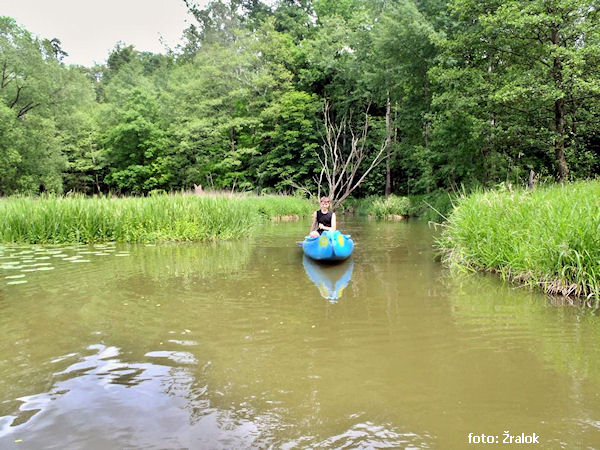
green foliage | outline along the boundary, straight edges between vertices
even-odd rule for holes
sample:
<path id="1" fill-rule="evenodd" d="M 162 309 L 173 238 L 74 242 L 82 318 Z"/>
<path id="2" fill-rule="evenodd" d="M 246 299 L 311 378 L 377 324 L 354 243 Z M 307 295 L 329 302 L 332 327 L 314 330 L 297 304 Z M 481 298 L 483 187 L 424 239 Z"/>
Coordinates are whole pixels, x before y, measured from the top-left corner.
<path id="1" fill-rule="evenodd" d="M 71 86 L 76 86 L 72 73 L 59 62 L 60 49 L 53 47 L 51 42 L 39 39 L 17 25 L 13 19 L 6 17 L 0 17 L 0 163 L 0 194 L 9 194 L 17 192 L 30 193 L 37 193 L 41 191 L 61 192 L 63 188 L 63 173 L 66 160 L 62 147 L 61 128 L 58 123 L 62 114 L 72 111 L 72 106 L 80 102 L 77 97 L 72 96 Z"/>
<path id="2" fill-rule="evenodd" d="M 363 216 L 368 216 L 380 219 L 389 219 L 395 216 L 406 216 L 410 215 L 411 207 L 411 201 L 408 197 L 404 197 L 393 195 L 385 197 L 375 196 L 369 196 L 361 198 L 350 198 L 344 203 L 343 210 L 349 212 Z"/>
<path id="3" fill-rule="evenodd" d="M 454 22 L 446 35 L 437 39 L 442 52 L 439 64 L 430 71 L 437 89 L 432 104 L 434 108 L 433 164 L 441 169 L 436 184 L 441 187 L 449 183 L 472 185 L 489 185 L 502 179 L 514 181 L 525 178 L 531 169 L 542 175 L 553 174 L 565 179 L 571 165 L 580 174 L 591 175 L 590 152 L 583 143 L 585 133 L 597 133 L 598 122 L 586 113 L 598 107 L 598 83 L 588 81 L 599 79 L 598 67 L 600 26 L 597 9 L 591 1 L 532 1 L 525 4 L 518 1 L 500 2 L 493 0 L 478 2 L 457 0 L 449 3 Z M 585 131 L 578 126 L 581 116 L 589 118 L 583 124 Z"/>
<path id="4" fill-rule="evenodd" d="M 319 169 L 314 155 L 320 144 L 318 138 L 315 134 L 315 125 L 321 112 L 321 105 L 315 96 L 304 92 L 290 91 L 284 94 L 263 111 L 261 117 L 263 147 L 265 151 L 259 169 L 259 186 L 266 187 L 273 187 L 277 190 L 284 190 L 292 185 L 309 186 L 315 188 L 312 178 Z"/>
<path id="5" fill-rule="evenodd" d="M 363 216 L 370 216 L 382 219 L 388 219 L 396 216 L 415 217 L 421 219 L 438 223 L 445 222 L 453 208 L 458 195 L 450 195 L 444 191 L 440 191 L 435 193 L 406 196 L 401 196 L 391 195 L 387 197 L 375 196 L 369 196 L 361 198 L 350 198 L 343 205 L 341 212 L 356 214 Z"/>
<path id="6" fill-rule="evenodd" d="M 284 125 L 286 129 L 279 133 L 272 130 L 280 125 L 281 119 L 272 115 L 281 109 L 280 101 L 287 105 L 294 102 L 287 93 L 291 87 L 292 74 L 286 69 L 284 62 L 289 56 L 290 41 L 286 36 L 275 33 L 272 23 L 268 22 L 253 33 L 238 31 L 234 42 L 216 43 L 205 46 L 199 50 L 192 61 L 181 65 L 172 72 L 165 99 L 172 107 L 170 112 L 172 123 L 169 131 L 174 136 L 173 161 L 183 169 L 182 185 L 203 184 L 216 188 L 238 188 L 248 190 L 260 185 L 256 166 L 268 164 L 262 161 L 264 155 L 268 158 L 272 143 L 279 150 L 290 142 L 281 142 L 295 132 L 301 137 L 311 137 L 306 130 L 306 121 L 312 118 L 312 111 L 284 111 L 296 121 Z M 282 185 L 281 173 L 267 173 L 272 180 L 270 187 Z M 310 141 L 292 145 L 299 146 L 299 151 L 305 151 L 311 147 Z M 307 102 L 312 101 L 309 96 L 300 106 L 313 108 Z M 302 119 L 303 114 L 309 118 Z"/>
<path id="7" fill-rule="evenodd" d="M 110 172 L 105 180 L 109 186 L 115 186 L 119 192 L 143 193 L 153 189 L 168 187 L 169 174 L 161 170 L 164 166 L 164 152 L 166 141 L 164 131 L 159 128 L 158 104 L 155 98 L 147 92 L 135 87 L 130 93 L 128 98 L 123 107 L 113 111 L 114 117 L 112 118 L 113 126 L 106 129 L 103 140 L 106 156 L 111 168 Z"/>
<path id="8" fill-rule="evenodd" d="M 600 286 L 598 282 L 600 271 L 600 209 L 597 199 L 600 195 L 600 181 L 589 181 L 562 185 L 554 185 L 537 189 L 533 193 L 523 190 L 506 190 L 479 192 L 461 199 L 452 213 L 439 242 L 448 262 L 478 269 L 496 271 L 508 278 L 532 284 L 541 285 L 547 292 L 582 295 L 591 295 L 600 300 Z"/>
<path id="9" fill-rule="evenodd" d="M 323 144 L 322 104 L 329 103 L 333 123 L 348 122 L 339 139 L 339 159 L 347 156 L 367 109 L 371 126 L 365 144 L 367 166 L 386 138 L 388 161 L 370 172 L 353 194 L 362 197 L 383 195 L 388 178 L 393 194 L 418 199 L 409 208 L 421 215 L 434 214 L 425 201 L 443 214 L 450 206 L 448 191 L 494 186 L 501 182 L 523 185 L 532 169 L 539 181 L 557 176 L 575 179 L 591 177 L 600 173 L 600 24 L 597 5 L 589 0 L 511 1 L 434 0 L 410 1 L 323 0 L 279 1 L 271 5 L 259 1 L 219 0 L 203 5 L 186 2 L 195 20 L 184 33 L 184 45 L 161 55 L 138 51 L 132 46 L 118 41 L 103 64 L 88 68 L 64 66 L 61 41 L 36 37 L 7 16 L 0 19 L 0 195 L 48 192 L 144 194 L 191 189 L 194 184 L 209 188 L 261 192 L 278 192 L 302 189 L 316 192 L 321 165 L 316 153 Z M 389 98 L 391 114 L 386 124 L 386 107 Z M 358 180 L 366 169 L 361 166 L 354 175 Z"/>
<path id="10" fill-rule="evenodd" d="M 22 159 L 20 151 L 23 139 L 23 132 L 12 109 L 0 102 L 0 194 L 10 193 L 16 189 L 17 175 L 18 171 L 17 168 Z"/>
<path id="11" fill-rule="evenodd" d="M 387 218 L 391 216 L 406 216 L 409 212 L 411 203 L 409 197 L 399 197 L 391 194 L 389 197 L 377 198 L 372 202 L 371 206 L 367 211 L 368 214 L 378 218 Z"/>
<path id="12" fill-rule="evenodd" d="M 424 194 L 413 195 L 409 196 L 411 203 L 409 210 L 409 215 L 418 217 L 422 219 L 436 223 L 441 223 L 446 221 L 454 207 L 458 197 L 457 193 L 451 193 L 441 190 L 440 191 Z"/>

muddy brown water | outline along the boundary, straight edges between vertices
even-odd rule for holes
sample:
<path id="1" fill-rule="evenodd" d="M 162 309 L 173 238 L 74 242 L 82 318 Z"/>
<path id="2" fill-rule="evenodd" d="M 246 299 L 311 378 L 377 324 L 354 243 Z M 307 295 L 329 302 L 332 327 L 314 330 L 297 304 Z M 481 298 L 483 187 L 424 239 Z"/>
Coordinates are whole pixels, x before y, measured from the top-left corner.
<path id="1" fill-rule="evenodd" d="M 467 448 L 478 439 L 538 438 L 537 448 L 600 448 L 600 322 L 590 309 L 553 306 L 543 295 L 506 284 L 494 276 L 455 276 L 434 260 L 432 229 L 420 222 L 389 223 L 342 219 L 343 231 L 351 233 L 357 244 L 352 259 L 338 266 L 320 266 L 305 260 L 296 245 L 310 225 L 304 222 L 267 224 L 260 238 L 212 244 L 114 245 L 43 247 L 0 246 L 0 448 L 34 449 L 43 448 L 95 449 L 122 448 Z"/>

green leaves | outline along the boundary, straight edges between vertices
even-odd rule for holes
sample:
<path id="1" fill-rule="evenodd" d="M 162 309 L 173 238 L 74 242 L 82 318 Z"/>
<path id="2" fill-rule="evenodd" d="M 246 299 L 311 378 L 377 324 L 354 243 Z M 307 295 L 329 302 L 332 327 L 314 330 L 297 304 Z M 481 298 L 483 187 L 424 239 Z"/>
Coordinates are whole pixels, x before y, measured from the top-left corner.
<path id="1" fill-rule="evenodd" d="M 571 174 L 573 178 L 592 176 L 600 171 L 600 82 L 600 13 L 592 0 L 505 0 L 336 1 L 324 0 L 280 1 L 271 6 L 258 1 L 220 0 L 201 8 L 187 2 L 197 21 L 185 32 L 186 44 L 163 55 L 137 51 L 133 46 L 118 41 L 105 63 L 92 68 L 67 67 L 61 62 L 62 42 L 38 38 L 8 18 L 0 18 L 0 193 L 55 191 L 146 193 L 152 190 L 180 190 L 199 184 L 219 189 L 288 190 L 292 184 L 314 190 L 318 164 L 315 152 L 321 145 L 320 105 L 328 100 L 335 121 L 345 116 L 355 126 L 368 108 L 376 136 L 389 138 L 387 167 L 375 170 L 365 179 L 360 194 L 381 194 L 388 178 L 396 194 L 419 194 L 463 186 L 493 185 L 501 181 L 523 182 L 531 169 L 543 177 Z M 366 142 L 369 159 L 378 145 L 372 138 Z M 347 154 L 351 137 L 349 132 L 340 142 Z M 385 121 L 388 97 L 390 101 L 389 125 Z"/>
<path id="2" fill-rule="evenodd" d="M 600 74 L 597 64 L 589 64 L 597 53 L 600 26 L 594 17 L 597 13 L 592 2 L 583 0 L 569 2 L 560 0 L 521 2 L 517 1 L 499 2 L 491 0 L 483 2 L 453 1 L 451 7 L 457 21 L 447 38 L 442 43 L 444 63 L 431 72 L 441 91 L 435 95 L 434 104 L 439 112 L 450 109 L 462 114 L 466 112 L 484 127 L 488 122 L 487 133 L 476 132 L 485 139 L 472 144 L 483 150 L 484 164 L 489 170 L 494 153 L 504 157 L 509 166 L 503 170 L 531 165 L 533 157 L 536 172 L 558 173 L 561 178 L 566 176 L 570 164 L 582 169 L 580 155 L 564 148 L 576 146 L 581 137 L 578 128 L 578 116 L 597 102 L 597 84 L 588 80 L 597 80 Z M 554 153 L 554 161 L 539 155 Z M 438 114 L 437 123 L 447 120 Z"/>
<path id="3" fill-rule="evenodd" d="M 315 186 L 312 178 L 317 170 L 317 162 L 313 151 L 318 148 L 320 141 L 315 132 L 315 128 L 321 111 L 321 105 L 316 96 L 304 92 L 290 91 L 285 93 L 261 113 L 261 139 L 264 152 L 258 167 L 259 175 L 259 185 L 264 188 L 273 187 L 278 190 L 288 189 L 290 185 Z"/>

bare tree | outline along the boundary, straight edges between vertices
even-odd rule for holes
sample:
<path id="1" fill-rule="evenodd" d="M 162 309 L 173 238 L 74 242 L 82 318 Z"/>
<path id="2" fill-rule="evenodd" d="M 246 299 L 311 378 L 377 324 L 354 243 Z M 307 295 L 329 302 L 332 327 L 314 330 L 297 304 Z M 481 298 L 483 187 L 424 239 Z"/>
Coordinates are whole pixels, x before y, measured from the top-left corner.
<path id="1" fill-rule="evenodd" d="M 389 131 L 390 111 L 389 99 L 386 106 L 386 138 L 369 163 L 369 154 L 366 144 L 369 128 L 369 105 L 365 112 L 364 124 L 360 130 L 355 130 L 345 115 L 338 124 L 331 120 L 330 103 L 326 102 L 323 109 L 323 116 L 325 131 L 323 138 L 324 143 L 317 152 L 317 156 L 321 165 L 321 170 L 319 176 L 315 181 L 318 187 L 318 197 L 325 188 L 321 186 L 325 183 L 332 205 L 334 209 L 342 203 L 364 180 L 370 172 L 390 156 L 386 151 L 391 141 L 391 135 Z M 348 132 L 351 138 L 349 149 L 344 148 L 343 141 Z"/>

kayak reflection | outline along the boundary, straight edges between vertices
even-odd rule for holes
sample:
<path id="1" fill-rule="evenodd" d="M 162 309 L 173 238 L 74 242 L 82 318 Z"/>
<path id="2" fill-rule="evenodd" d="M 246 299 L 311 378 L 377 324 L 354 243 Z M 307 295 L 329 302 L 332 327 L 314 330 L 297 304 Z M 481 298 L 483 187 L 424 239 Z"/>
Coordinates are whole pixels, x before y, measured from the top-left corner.
<path id="1" fill-rule="evenodd" d="M 309 278 L 317 287 L 322 297 L 326 298 L 332 303 L 336 303 L 339 298 L 341 298 L 343 291 L 348 284 L 352 276 L 353 268 L 353 259 L 347 260 L 337 264 L 325 264 L 317 262 L 305 255 L 303 257 L 303 266 Z"/>

